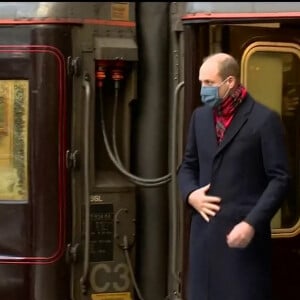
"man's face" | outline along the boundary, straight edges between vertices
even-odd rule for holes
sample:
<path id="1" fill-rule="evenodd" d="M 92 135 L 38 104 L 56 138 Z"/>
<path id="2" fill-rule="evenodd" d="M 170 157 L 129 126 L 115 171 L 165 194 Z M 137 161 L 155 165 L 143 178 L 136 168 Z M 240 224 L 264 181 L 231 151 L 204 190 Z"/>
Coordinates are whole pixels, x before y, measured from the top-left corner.
<path id="1" fill-rule="evenodd" d="M 218 65 L 215 61 L 209 60 L 208 60 L 204 62 L 200 68 L 199 73 L 199 81 L 202 85 L 203 86 L 214 86 L 219 87 L 219 97 L 222 98 L 227 94 L 230 87 L 227 80 L 224 81 L 220 76 L 218 70 L 219 70 Z"/>

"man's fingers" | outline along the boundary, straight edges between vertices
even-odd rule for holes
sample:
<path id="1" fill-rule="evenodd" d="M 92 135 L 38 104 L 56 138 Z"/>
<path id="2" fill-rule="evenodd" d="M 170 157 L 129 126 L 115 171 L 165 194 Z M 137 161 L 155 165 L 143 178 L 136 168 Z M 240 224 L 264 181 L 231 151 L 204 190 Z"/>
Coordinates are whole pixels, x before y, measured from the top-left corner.
<path id="1" fill-rule="evenodd" d="M 203 207 L 202 210 L 205 214 L 212 216 L 215 216 L 217 212 L 219 209 L 212 209 L 207 207 Z"/>
<path id="2" fill-rule="evenodd" d="M 203 217 L 205 221 L 209 222 L 209 218 L 208 217 L 204 212 L 200 211 L 201 216 Z"/>
<path id="3" fill-rule="evenodd" d="M 216 212 L 212 210 L 207 208 L 203 208 L 202 211 L 204 213 L 207 215 L 211 216 L 215 216 Z"/>
<path id="4" fill-rule="evenodd" d="M 221 198 L 216 196 L 206 196 L 205 201 L 208 202 L 217 202 L 217 203 L 221 202 Z"/>
<path id="5" fill-rule="evenodd" d="M 206 203 L 203 204 L 203 207 L 210 209 L 210 210 L 219 211 L 220 207 L 220 205 L 218 204 L 206 202 Z"/>

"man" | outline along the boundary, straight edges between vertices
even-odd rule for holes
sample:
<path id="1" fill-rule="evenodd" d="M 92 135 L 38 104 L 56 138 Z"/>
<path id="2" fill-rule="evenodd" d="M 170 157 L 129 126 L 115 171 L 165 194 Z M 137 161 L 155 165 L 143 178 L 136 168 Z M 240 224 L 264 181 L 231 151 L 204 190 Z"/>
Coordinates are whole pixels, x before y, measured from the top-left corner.
<path id="1" fill-rule="evenodd" d="M 201 99 L 205 105 L 197 108 L 192 114 L 184 157 L 178 173 L 178 184 L 183 197 L 191 211 L 190 249 L 187 300 L 271 300 L 270 247 L 271 236 L 270 221 L 281 205 L 289 183 L 288 161 L 283 127 L 279 115 L 255 101 L 239 81 L 239 65 L 233 57 L 224 53 L 218 53 L 208 57 L 200 67 L 199 78 L 201 85 Z"/>

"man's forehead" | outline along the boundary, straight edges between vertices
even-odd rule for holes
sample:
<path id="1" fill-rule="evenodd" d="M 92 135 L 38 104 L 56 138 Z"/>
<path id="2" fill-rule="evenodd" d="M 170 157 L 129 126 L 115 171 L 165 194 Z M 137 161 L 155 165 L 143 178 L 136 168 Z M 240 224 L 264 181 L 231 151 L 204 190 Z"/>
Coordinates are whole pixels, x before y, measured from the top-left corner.
<path id="1" fill-rule="evenodd" d="M 205 61 L 200 68 L 199 73 L 199 80 L 202 81 L 219 81 L 220 79 L 218 64 L 214 61 Z"/>

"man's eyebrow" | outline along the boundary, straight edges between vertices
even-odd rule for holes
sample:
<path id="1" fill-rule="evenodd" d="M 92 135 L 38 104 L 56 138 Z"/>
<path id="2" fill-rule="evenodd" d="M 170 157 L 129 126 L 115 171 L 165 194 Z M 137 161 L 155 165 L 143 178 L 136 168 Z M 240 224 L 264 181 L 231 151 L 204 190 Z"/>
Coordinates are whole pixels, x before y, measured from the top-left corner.
<path id="1" fill-rule="evenodd" d="M 205 80 L 200 80 L 199 79 L 200 83 L 213 84 L 214 82 L 213 81 L 208 79 L 203 79 Z"/>

